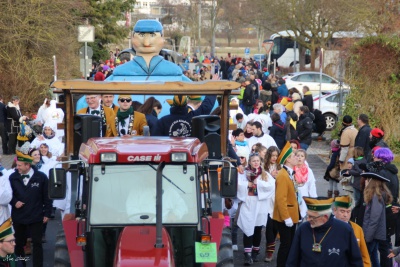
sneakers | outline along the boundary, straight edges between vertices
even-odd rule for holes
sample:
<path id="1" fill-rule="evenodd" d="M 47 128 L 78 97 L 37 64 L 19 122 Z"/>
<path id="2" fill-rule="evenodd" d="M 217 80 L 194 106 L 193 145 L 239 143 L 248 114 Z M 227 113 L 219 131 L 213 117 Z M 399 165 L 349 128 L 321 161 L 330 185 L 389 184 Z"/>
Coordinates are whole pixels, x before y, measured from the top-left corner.
<path id="1" fill-rule="evenodd" d="M 233 252 L 234 251 L 238 251 L 238 245 L 234 244 L 236 245 L 232 245 Z"/>
<path id="2" fill-rule="evenodd" d="M 257 251 L 253 250 L 251 253 L 251 255 L 253 262 L 258 262 L 258 259 L 257 258 L 259 254 L 259 253 L 258 249 Z"/>
<path id="3" fill-rule="evenodd" d="M 244 257 L 245 257 L 244 261 L 244 265 L 247 266 L 249 266 L 253 264 L 252 253 L 244 253 Z"/>
<path id="4" fill-rule="evenodd" d="M 268 252 L 267 251 L 266 256 L 264 260 L 266 262 L 271 262 L 273 258 L 273 253 L 272 252 Z"/>

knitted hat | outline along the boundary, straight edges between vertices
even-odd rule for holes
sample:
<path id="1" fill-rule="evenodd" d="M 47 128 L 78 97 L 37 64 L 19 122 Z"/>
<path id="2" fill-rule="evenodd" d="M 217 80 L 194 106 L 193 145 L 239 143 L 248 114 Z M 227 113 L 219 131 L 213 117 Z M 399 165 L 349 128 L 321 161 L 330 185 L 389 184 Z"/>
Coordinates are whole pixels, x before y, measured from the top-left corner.
<path id="1" fill-rule="evenodd" d="M 382 138 L 384 136 L 384 132 L 380 129 L 379 128 L 375 128 L 371 130 L 371 135 L 377 138 Z"/>
<path id="2" fill-rule="evenodd" d="M 187 97 L 189 98 L 187 99 L 194 101 L 202 101 L 202 96 L 200 95 L 192 95 Z"/>
<path id="3" fill-rule="evenodd" d="M 33 159 L 30 155 L 29 157 L 30 143 L 31 142 L 25 142 L 22 147 L 17 147 L 16 152 L 18 162 L 19 161 L 30 163 L 32 163 Z"/>
<path id="4" fill-rule="evenodd" d="M 286 143 L 278 157 L 277 162 L 279 162 L 279 164 L 284 164 L 286 160 L 293 152 L 292 148 L 290 144 L 290 142 L 286 142 Z"/>
<path id="5" fill-rule="evenodd" d="M 352 201 L 351 197 L 347 195 L 348 196 L 340 196 L 336 197 L 334 203 L 335 207 L 337 207 L 350 208 L 352 205 Z"/>
<path id="6" fill-rule="evenodd" d="M 354 159 L 353 158 L 349 158 L 347 161 L 347 162 L 352 164 L 353 166 L 354 164 Z"/>
<path id="7" fill-rule="evenodd" d="M 187 96 L 179 95 L 175 95 L 173 99 L 168 99 L 166 100 L 168 104 L 170 104 L 172 106 L 186 106 L 187 104 Z"/>
<path id="8" fill-rule="evenodd" d="M 319 197 L 317 198 L 303 197 L 303 198 L 306 203 L 308 210 L 317 211 L 322 211 L 331 209 L 332 203 L 334 202 L 334 198 Z"/>
<path id="9" fill-rule="evenodd" d="M 340 145 L 339 140 L 335 139 L 333 141 L 332 139 L 330 146 L 331 144 L 331 148 L 332 152 L 335 152 L 339 150 L 340 149 Z"/>
<path id="10" fill-rule="evenodd" d="M 297 100 L 301 99 L 301 98 L 300 94 L 296 93 L 294 93 L 293 92 L 292 97 L 293 100 Z"/>
<path id="11" fill-rule="evenodd" d="M 3 240 L 8 236 L 13 234 L 12 223 L 11 218 L 8 219 L 0 225 L 0 240 Z"/>

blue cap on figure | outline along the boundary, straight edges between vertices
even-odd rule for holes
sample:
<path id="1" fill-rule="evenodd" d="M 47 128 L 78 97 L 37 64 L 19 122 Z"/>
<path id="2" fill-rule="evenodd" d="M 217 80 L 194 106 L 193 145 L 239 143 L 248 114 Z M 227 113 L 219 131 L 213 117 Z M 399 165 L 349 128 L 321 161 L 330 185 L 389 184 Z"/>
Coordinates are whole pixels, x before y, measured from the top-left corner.
<path id="1" fill-rule="evenodd" d="M 133 29 L 134 32 L 140 32 L 144 33 L 153 32 L 161 32 L 163 31 L 163 27 L 161 23 L 159 21 L 155 20 L 138 20 Z"/>

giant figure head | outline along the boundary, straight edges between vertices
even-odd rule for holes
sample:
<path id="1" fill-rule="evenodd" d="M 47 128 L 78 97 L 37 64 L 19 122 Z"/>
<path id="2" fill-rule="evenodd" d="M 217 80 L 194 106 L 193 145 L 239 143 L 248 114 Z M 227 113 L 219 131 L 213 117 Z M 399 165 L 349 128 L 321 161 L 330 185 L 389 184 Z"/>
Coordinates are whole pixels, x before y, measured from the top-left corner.
<path id="1" fill-rule="evenodd" d="M 159 21 L 155 20 L 138 20 L 133 29 L 132 45 L 136 52 L 136 55 L 141 56 L 154 56 L 158 55 L 162 48 L 164 44 L 163 31 L 163 27 Z"/>

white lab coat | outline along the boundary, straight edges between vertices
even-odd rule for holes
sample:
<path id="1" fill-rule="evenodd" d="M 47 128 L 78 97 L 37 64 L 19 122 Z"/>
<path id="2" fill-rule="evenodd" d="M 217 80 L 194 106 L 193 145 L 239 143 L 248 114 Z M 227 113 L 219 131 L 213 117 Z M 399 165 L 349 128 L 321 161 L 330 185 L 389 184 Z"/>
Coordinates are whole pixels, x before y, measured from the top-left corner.
<path id="1" fill-rule="evenodd" d="M 11 186 L 9 180 L 9 175 L 13 172 L 8 172 L 5 168 L 2 172 L 2 176 L 0 176 L 0 224 L 1 224 L 11 217 L 11 212 L 9 204 L 12 198 L 12 191 Z"/>
<path id="2" fill-rule="evenodd" d="M 248 236 L 252 236 L 254 233 L 254 226 L 265 226 L 267 222 L 268 218 L 268 211 L 267 207 L 268 203 L 268 198 L 271 197 L 271 192 L 273 188 L 268 182 L 261 180 L 261 175 L 257 179 L 257 186 L 258 196 L 248 196 L 248 181 L 245 173 L 238 175 L 238 189 L 237 198 L 242 202 L 239 213 L 238 221 L 238 225 L 243 232 Z"/>

